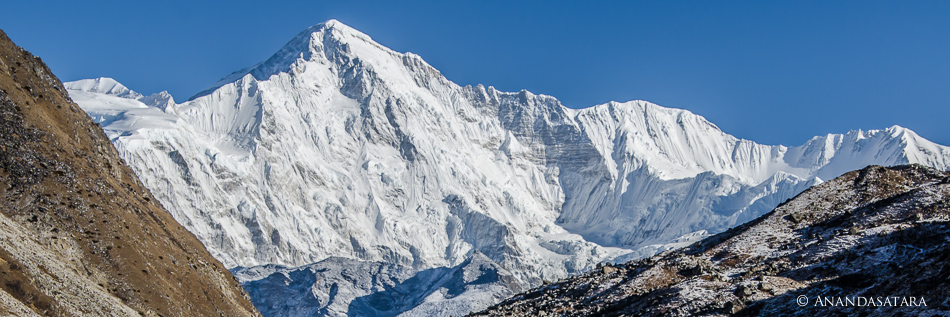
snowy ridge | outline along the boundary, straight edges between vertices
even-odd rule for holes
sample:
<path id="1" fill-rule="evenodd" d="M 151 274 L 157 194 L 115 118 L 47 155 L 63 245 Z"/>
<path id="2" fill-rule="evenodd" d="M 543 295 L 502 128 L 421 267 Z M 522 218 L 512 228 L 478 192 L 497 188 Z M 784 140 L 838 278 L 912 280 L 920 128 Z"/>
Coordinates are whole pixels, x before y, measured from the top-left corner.
<path id="1" fill-rule="evenodd" d="M 126 99 L 130 99 L 139 101 L 148 106 L 159 108 L 164 111 L 169 106 L 175 104 L 174 100 L 170 94 L 166 91 L 162 91 L 148 96 L 145 96 L 139 93 L 129 89 L 114 79 L 105 77 L 93 79 L 85 79 L 64 83 L 64 86 L 72 93 L 86 93 L 91 96 L 100 95 L 109 95 Z"/>
<path id="2" fill-rule="evenodd" d="M 918 163 L 944 170 L 950 169 L 950 152 L 947 148 L 924 139 L 908 129 L 896 126 L 882 130 L 852 131 L 842 135 L 833 134 L 814 138 L 805 144 L 795 147 L 761 145 L 726 134 L 704 118 L 685 110 L 665 108 L 643 101 L 633 101 L 625 103 L 610 103 L 576 111 L 578 120 L 603 157 L 610 173 L 605 177 L 617 181 L 578 185 L 581 199 L 567 201 L 559 219 L 565 228 L 601 245 L 622 246 L 666 243 L 682 235 L 701 230 L 718 232 L 763 214 L 784 200 L 813 185 L 860 167 L 874 164 L 887 166 Z M 629 223 L 643 224 L 636 233 L 629 230 Z M 579 182 L 564 182 L 568 189 Z"/>
<path id="3" fill-rule="evenodd" d="M 126 90 L 101 89 L 87 81 L 66 84 L 72 96 L 105 129 L 124 158 L 167 209 L 229 267 L 274 264 L 297 267 L 336 257 L 393 264 L 420 270 L 461 265 L 477 252 L 511 273 L 519 287 L 562 278 L 642 247 L 653 248 L 703 230 L 714 233 L 759 216 L 815 183 L 870 164 L 921 163 L 944 170 L 950 165 L 950 151 L 900 127 L 818 137 L 799 147 L 767 146 L 729 136 L 705 119 L 687 111 L 662 107 L 643 101 L 611 103 L 580 110 L 565 109 L 554 97 L 526 92 L 509 93 L 482 86 L 456 86 L 415 54 L 394 52 L 372 41 L 370 37 L 333 20 L 305 29 L 268 60 L 231 75 L 185 103 L 177 104 L 169 96 L 159 103 L 143 103 L 147 97 L 120 96 Z"/>
<path id="4" fill-rule="evenodd" d="M 112 78 L 104 78 L 90 79 L 86 79 L 65 83 L 64 85 L 71 91 L 85 92 L 112 95 L 119 97 L 138 100 L 144 96 L 129 89 Z"/>
<path id="5" fill-rule="evenodd" d="M 821 137 L 815 137 L 801 146 L 789 149 L 786 160 L 792 166 L 809 170 L 811 174 L 823 179 L 831 179 L 848 171 L 849 163 L 854 162 L 889 166 L 913 163 L 917 163 L 943 170 L 950 169 L 950 156 L 948 156 L 948 147 L 936 144 L 921 137 L 911 130 L 896 125 L 883 130 L 871 130 L 867 131 L 855 130 L 842 135 L 831 134 Z"/>

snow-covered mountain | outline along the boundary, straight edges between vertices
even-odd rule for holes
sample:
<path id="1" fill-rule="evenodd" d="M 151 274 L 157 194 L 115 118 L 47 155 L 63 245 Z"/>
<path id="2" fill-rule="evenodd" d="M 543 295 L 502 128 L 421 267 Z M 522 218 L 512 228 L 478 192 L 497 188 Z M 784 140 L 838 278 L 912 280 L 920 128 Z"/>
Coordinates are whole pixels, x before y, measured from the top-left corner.
<path id="1" fill-rule="evenodd" d="M 167 209 L 229 267 L 267 265 L 301 266 L 336 257 L 398 265 L 418 271 L 462 265 L 477 252 L 513 275 L 516 287 L 530 286 L 589 269 L 601 261 L 654 252 L 667 244 L 725 229 L 758 216 L 814 184 L 864 166 L 920 163 L 943 170 L 950 168 L 950 148 L 932 143 L 902 127 L 819 136 L 798 147 L 761 145 L 726 134 L 705 119 L 686 110 L 665 108 L 643 101 L 611 103 L 580 110 L 566 108 L 551 96 L 497 91 L 491 87 L 455 85 L 415 54 L 394 52 L 344 24 L 333 20 L 305 29 L 268 60 L 232 74 L 180 105 L 165 93 L 144 97 L 107 78 L 66 83 L 72 98 L 102 125 L 124 158 Z"/>

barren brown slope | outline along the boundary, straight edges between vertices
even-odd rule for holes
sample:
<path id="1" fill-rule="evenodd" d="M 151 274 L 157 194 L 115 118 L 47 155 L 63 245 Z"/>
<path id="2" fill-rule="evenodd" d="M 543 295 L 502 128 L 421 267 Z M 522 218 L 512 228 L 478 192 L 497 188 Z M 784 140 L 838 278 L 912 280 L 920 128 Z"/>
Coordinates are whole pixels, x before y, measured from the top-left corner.
<path id="1" fill-rule="evenodd" d="M 255 316 L 259 315 L 230 273 L 154 199 L 120 158 L 102 130 L 68 97 L 62 85 L 39 58 L 18 47 L 0 30 L 0 200 L 0 315 L 45 315 L 60 316 L 83 315 L 210 316 Z"/>

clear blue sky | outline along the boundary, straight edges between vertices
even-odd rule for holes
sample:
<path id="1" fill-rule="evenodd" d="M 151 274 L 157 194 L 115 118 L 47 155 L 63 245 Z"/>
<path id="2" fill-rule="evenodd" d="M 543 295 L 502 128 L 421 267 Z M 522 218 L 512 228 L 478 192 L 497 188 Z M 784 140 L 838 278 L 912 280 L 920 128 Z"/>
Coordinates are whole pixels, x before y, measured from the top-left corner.
<path id="1" fill-rule="evenodd" d="M 7 1 L 0 11 L 0 26 L 15 42 L 43 58 L 63 81 L 109 76 L 144 94 L 166 90 L 182 101 L 231 72 L 264 60 L 303 28 L 333 18 L 362 31 L 393 50 L 416 52 L 457 84 L 487 84 L 505 91 L 527 90 L 557 97 L 568 107 L 580 108 L 615 100 L 645 99 L 668 107 L 685 108 L 708 118 L 729 134 L 763 143 L 798 145 L 815 135 L 903 125 L 936 142 L 950 146 L 950 1 L 688 1 L 597 2 L 591 3 L 544 1 L 445 1 L 417 2 L 395 1 L 233 1 Z"/>

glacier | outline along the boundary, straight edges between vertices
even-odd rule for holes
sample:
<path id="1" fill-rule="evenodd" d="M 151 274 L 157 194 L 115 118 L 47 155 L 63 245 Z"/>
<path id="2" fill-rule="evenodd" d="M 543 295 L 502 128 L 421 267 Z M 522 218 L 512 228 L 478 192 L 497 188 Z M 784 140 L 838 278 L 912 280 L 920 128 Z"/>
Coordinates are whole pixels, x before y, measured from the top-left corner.
<path id="1" fill-rule="evenodd" d="M 430 306 L 456 312 L 482 308 L 515 291 L 582 272 L 602 262 L 642 256 L 715 233 L 757 217 L 811 186 L 863 166 L 919 163 L 946 171 L 950 165 L 950 148 L 930 142 L 903 126 L 818 136 L 799 146 L 764 145 L 730 136 L 704 118 L 686 110 L 661 107 L 646 101 L 612 102 L 583 109 L 568 109 L 553 97 L 525 92 L 502 92 L 487 86 L 458 86 L 415 54 L 391 51 L 355 29 L 333 20 L 304 29 L 269 59 L 228 76 L 184 102 L 177 104 L 167 91 L 144 97 L 110 78 L 88 79 L 65 83 L 70 95 L 106 132 L 122 156 L 161 203 L 225 265 L 233 268 L 251 294 L 268 295 L 256 289 L 303 287 L 292 301 L 313 307 L 289 309 L 274 299 L 253 298 L 260 311 L 283 315 L 345 315 L 349 309 L 364 309 L 350 302 L 379 291 L 415 285 L 433 296 L 408 300 L 414 305 L 373 310 L 366 315 L 426 315 Z M 465 288 L 466 279 L 441 278 L 470 271 L 491 277 L 485 285 Z M 376 274 L 370 283 L 345 276 L 348 267 L 364 266 Z M 345 295 L 338 300 L 320 299 L 334 286 Z M 425 271 L 417 280 L 439 280 L 422 286 L 404 282 Z M 337 281 L 329 284 L 293 282 L 293 276 L 303 281 Z"/>

